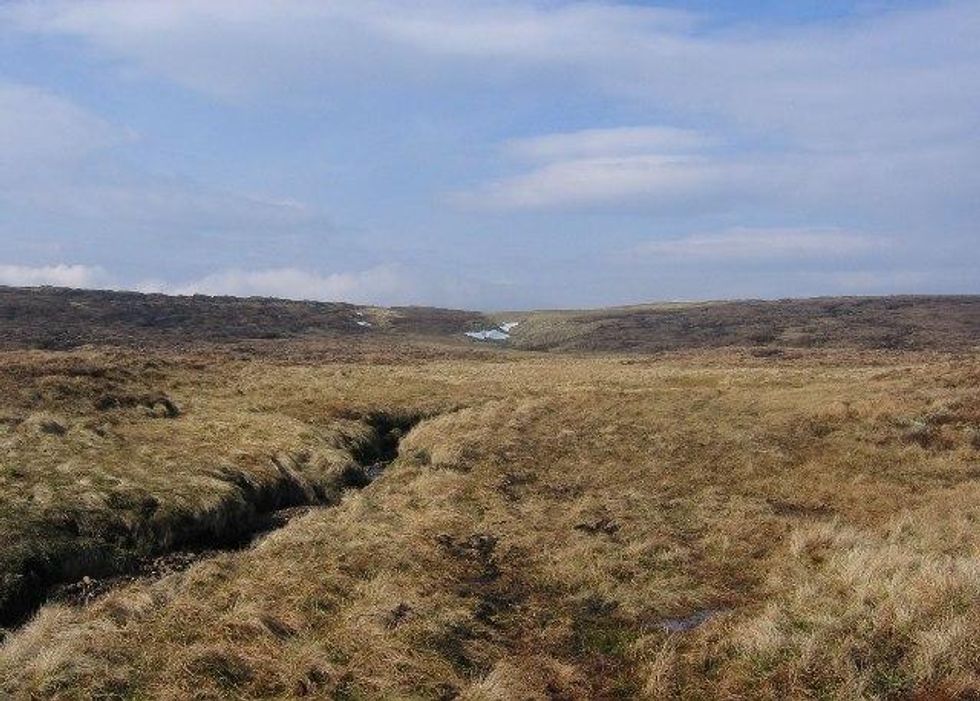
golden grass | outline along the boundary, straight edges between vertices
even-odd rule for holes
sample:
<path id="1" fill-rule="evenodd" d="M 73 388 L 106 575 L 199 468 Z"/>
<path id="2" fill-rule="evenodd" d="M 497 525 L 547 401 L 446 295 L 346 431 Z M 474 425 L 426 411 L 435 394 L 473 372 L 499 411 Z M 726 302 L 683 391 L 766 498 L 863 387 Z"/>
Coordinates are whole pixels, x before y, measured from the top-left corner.
<path id="1" fill-rule="evenodd" d="M 401 363 L 271 357 L 165 356 L 149 374 L 135 355 L 86 351 L 68 355 L 14 354 L 4 358 L 9 377 L 22 377 L 4 412 L 28 417 L 3 438 L 3 508 L 25 523 L 54 506 L 98 515 L 120 490 L 145 490 L 174 513 L 207 511 L 221 496 L 205 477 L 213 465 L 228 461 L 261 478 L 276 452 L 330 450 L 342 425 L 373 409 L 429 415 L 402 442 L 400 456 L 380 480 L 334 507 L 312 511 L 247 550 L 222 555 L 164 579 L 124 587 L 82 609 L 50 605 L 0 647 L 0 695 L 71 698 L 553 698 L 952 698 L 980 690 L 980 569 L 978 563 L 980 363 L 970 355 L 822 352 L 766 361 L 739 351 L 691 352 L 653 358 L 542 356 L 504 352 L 477 358 L 435 352 Z M 88 425 L 106 418 L 86 401 L 101 391 L 103 379 L 64 379 L 72 363 L 95 364 L 129 376 L 117 383 L 130 393 L 164 391 L 183 411 L 177 419 L 156 419 L 140 407 L 113 411 L 107 439 L 90 437 Z M 687 631 L 672 631 L 670 623 L 704 611 L 706 623 Z M 52 417 L 68 428 L 63 436 L 35 428 Z M 25 531 L 19 547 L 38 547 L 45 534 Z"/>

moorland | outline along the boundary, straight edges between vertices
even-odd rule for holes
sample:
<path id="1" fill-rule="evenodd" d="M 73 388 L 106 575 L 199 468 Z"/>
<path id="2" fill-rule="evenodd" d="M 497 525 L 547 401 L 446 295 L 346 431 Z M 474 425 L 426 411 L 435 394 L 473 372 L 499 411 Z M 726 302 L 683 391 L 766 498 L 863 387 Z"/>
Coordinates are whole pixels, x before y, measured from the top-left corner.
<path id="1" fill-rule="evenodd" d="M 898 297 L 662 304 L 599 310 L 500 313 L 4 287 L 0 292 L 0 653 L 0 698 L 602 699 L 607 698 L 975 698 L 980 684 L 980 297 Z M 508 324 L 504 340 L 480 341 L 464 334 Z"/>

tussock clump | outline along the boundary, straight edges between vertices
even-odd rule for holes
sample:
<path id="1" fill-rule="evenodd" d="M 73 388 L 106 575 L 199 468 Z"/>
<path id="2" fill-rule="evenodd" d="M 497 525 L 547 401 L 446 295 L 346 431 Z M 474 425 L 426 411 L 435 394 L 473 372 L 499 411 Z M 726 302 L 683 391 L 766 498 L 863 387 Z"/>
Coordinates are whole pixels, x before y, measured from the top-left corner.
<path id="1" fill-rule="evenodd" d="M 138 396 L 131 395 L 103 394 L 95 401 L 95 408 L 100 411 L 108 411 L 136 407 L 143 407 L 148 416 L 163 418 L 175 418 L 181 415 L 181 411 L 173 400 L 164 394 L 149 394 Z"/>
<path id="2" fill-rule="evenodd" d="M 929 688 L 955 696 L 980 689 L 980 677 L 974 676 L 980 648 L 972 642 L 980 632 L 980 624 L 970 603 L 980 594 L 980 570 L 974 557 L 964 558 L 931 555 L 892 538 L 877 538 L 841 526 L 826 524 L 797 531 L 791 536 L 786 564 L 776 570 L 775 596 L 760 614 L 732 622 L 730 632 L 734 647 L 722 660 L 723 676 L 744 686 L 744 692 L 768 688 L 773 695 L 791 679 L 802 685 L 794 693 L 803 696 L 804 688 L 817 689 L 837 698 L 906 696 L 917 690 Z"/>
<path id="3" fill-rule="evenodd" d="M 64 418 L 45 413 L 37 413 L 29 416 L 24 420 L 16 424 L 19 432 L 28 436 L 40 436 L 63 437 L 68 433 L 69 429 L 68 423 Z"/>
<path id="4" fill-rule="evenodd" d="M 969 441 L 971 447 L 977 450 L 980 450 L 980 428 L 975 427 L 971 427 L 968 431 Z"/>
<path id="5" fill-rule="evenodd" d="M 923 448 L 948 449 L 953 445 L 952 441 L 945 433 L 940 425 L 932 424 L 925 420 L 913 420 L 910 425 L 903 435 L 906 441 L 916 444 Z"/>

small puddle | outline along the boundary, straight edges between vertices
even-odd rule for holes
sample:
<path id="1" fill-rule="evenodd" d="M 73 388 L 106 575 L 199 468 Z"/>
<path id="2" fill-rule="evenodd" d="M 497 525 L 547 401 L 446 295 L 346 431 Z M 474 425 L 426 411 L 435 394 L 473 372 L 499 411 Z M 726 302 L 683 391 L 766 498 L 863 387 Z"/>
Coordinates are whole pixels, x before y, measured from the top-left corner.
<path id="1" fill-rule="evenodd" d="M 681 633 L 688 632 L 697 628 L 706 623 L 713 618 L 724 613 L 728 612 L 729 609 L 719 608 L 713 608 L 695 612 L 685 617 L 672 618 L 664 619 L 660 624 L 661 629 L 669 633 Z"/>

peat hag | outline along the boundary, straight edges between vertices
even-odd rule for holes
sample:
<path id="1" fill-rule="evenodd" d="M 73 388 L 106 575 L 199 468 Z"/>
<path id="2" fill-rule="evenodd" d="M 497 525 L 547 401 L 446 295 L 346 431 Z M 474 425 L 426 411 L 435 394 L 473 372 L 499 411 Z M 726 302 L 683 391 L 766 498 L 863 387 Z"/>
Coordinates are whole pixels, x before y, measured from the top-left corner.
<path id="1" fill-rule="evenodd" d="M 256 537 L 286 525 L 292 518 L 313 508 L 337 505 L 346 489 L 362 489 L 378 478 L 397 456 L 400 441 L 422 417 L 416 414 L 375 411 L 356 419 L 368 430 L 341 446 L 350 459 L 339 469 L 322 478 L 313 478 L 304 468 L 310 456 L 305 453 L 275 455 L 271 459 L 277 470 L 276 480 L 262 483 L 243 471 L 227 467 L 216 470 L 212 476 L 226 482 L 232 487 L 221 501 L 203 510 L 176 512 L 164 523 L 150 520 L 159 504 L 148 505 L 144 519 L 127 529 L 118 523 L 107 524 L 102 532 L 81 541 L 76 537 L 70 547 L 56 547 L 23 559 L 19 572 L 5 578 L 0 587 L 0 631 L 24 624 L 46 600 L 83 604 L 113 588 L 139 578 L 160 578 L 219 552 L 248 547 Z M 66 523 L 56 525 L 77 536 L 78 524 Z"/>

